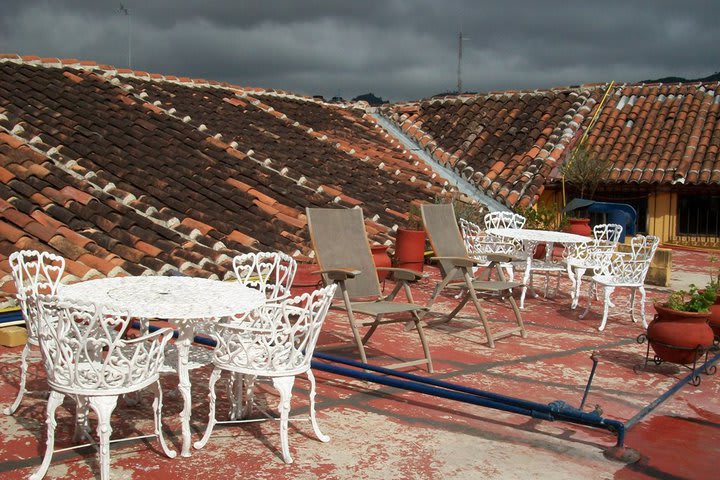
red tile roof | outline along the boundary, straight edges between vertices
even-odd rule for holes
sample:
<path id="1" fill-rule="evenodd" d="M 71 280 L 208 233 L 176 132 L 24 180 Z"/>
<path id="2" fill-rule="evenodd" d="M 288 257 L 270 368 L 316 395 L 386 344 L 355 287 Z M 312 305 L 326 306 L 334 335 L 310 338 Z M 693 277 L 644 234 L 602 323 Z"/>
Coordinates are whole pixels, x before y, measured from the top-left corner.
<path id="1" fill-rule="evenodd" d="M 407 212 L 412 200 L 432 201 L 448 182 L 422 167 L 362 109 L 333 105 L 279 91 L 245 88 L 201 80 L 182 79 L 96 66 L 87 62 L 2 55 L 0 59 L 0 288 L 10 281 L 6 258 L 19 247 L 57 251 L 68 259 L 68 273 L 80 279 L 109 275 L 160 273 L 173 269 L 209 277 L 227 277 L 233 254 L 254 249 L 276 249 L 302 256 L 310 255 L 304 211 L 305 206 L 360 206 L 373 226 L 375 240 L 387 241 L 399 219 L 395 212 Z"/>
<path id="2" fill-rule="evenodd" d="M 599 84 L 530 92 L 505 92 L 434 99 L 414 103 L 390 105 L 382 108 L 382 112 L 418 143 L 440 163 L 454 170 L 487 194 L 510 206 L 533 204 L 546 187 L 559 179 L 559 168 L 587 129 L 587 145 L 613 164 L 605 184 L 630 183 L 653 185 L 720 185 L 720 82 L 709 83 L 679 84 L 622 85 L 611 88 L 608 100 L 603 104 L 599 103 L 608 86 Z"/>

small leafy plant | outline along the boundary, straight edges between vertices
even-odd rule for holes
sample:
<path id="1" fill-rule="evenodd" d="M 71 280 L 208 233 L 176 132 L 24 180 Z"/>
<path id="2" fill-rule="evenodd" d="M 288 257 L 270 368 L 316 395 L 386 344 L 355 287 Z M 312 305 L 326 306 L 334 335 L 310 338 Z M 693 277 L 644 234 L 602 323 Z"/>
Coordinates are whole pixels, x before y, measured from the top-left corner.
<path id="1" fill-rule="evenodd" d="M 567 217 L 561 213 L 559 208 L 555 203 L 538 205 L 534 208 L 530 207 L 517 207 L 514 211 L 526 218 L 525 228 L 540 230 L 559 231 L 563 229 L 568 223 Z"/>
<path id="2" fill-rule="evenodd" d="M 720 265 L 716 265 L 718 262 L 718 256 L 712 254 L 709 258 L 710 265 L 713 270 L 710 274 L 710 278 L 706 288 L 712 288 L 717 292 L 720 288 Z"/>
<path id="3" fill-rule="evenodd" d="M 423 224 L 420 209 L 416 204 L 411 204 L 408 210 L 408 218 L 405 224 L 405 228 L 412 230 L 423 230 Z"/>
<path id="4" fill-rule="evenodd" d="M 690 284 L 688 290 L 680 290 L 672 293 L 668 299 L 667 303 L 667 307 L 674 310 L 688 312 L 705 312 L 709 311 L 709 307 L 715 302 L 716 294 L 716 289 L 709 285 L 703 290 L 699 290 L 694 284 Z"/>

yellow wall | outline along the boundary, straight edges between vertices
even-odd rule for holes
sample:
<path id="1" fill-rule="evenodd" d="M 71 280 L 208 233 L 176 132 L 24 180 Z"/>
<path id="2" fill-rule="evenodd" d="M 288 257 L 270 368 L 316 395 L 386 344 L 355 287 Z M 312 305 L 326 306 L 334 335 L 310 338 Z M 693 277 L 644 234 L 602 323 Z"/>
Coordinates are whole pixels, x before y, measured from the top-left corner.
<path id="1" fill-rule="evenodd" d="M 662 244 L 674 240 L 676 229 L 677 194 L 672 192 L 659 192 L 649 194 L 648 199 L 648 233 L 659 237 Z"/>

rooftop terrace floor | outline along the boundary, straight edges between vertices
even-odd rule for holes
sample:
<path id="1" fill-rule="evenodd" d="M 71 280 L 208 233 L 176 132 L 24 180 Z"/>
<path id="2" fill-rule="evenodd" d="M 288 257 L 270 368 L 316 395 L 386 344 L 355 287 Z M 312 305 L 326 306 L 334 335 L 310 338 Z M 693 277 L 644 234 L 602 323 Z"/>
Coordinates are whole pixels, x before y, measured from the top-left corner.
<path id="1" fill-rule="evenodd" d="M 703 377 L 700 386 L 686 385 L 628 431 L 625 444 L 640 453 L 641 461 L 630 465 L 606 459 L 602 452 L 616 443 L 612 433 L 562 422 L 550 422 L 346 378 L 315 370 L 318 383 L 317 411 L 321 429 L 332 438 L 328 444 L 316 440 L 308 422 L 291 423 L 289 435 L 294 464 L 284 465 L 279 450 L 279 429 L 276 421 L 217 427 L 207 446 L 186 458 L 167 459 L 153 439 L 114 445 L 111 452 L 111 476 L 116 479 L 214 478 L 477 478 L 628 479 L 715 478 L 720 450 L 720 375 Z M 604 332 L 597 332 L 602 306 L 596 301 L 586 319 L 578 320 L 579 310 L 569 309 L 569 281 L 563 278 L 558 294 L 550 298 L 528 298 L 524 315 L 529 337 L 512 336 L 497 341 L 494 349 L 489 348 L 473 308 L 466 305 L 458 319 L 426 329 L 435 367 L 433 378 L 543 403 L 561 400 L 578 407 L 590 373 L 592 352 L 598 352 L 599 363 L 585 409 L 600 405 L 604 417 L 626 422 L 687 375 L 688 370 L 668 363 L 635 373 L 633 367 L 643 363 L 646 347 L 635 340 L 645 329 L 630 320 L 622 288 L 613 295 L 617 305 Z M 44 447 L 45 400 L 38 394 L 28 396 L 14 416 L 0 415 L 0 476 L 5 479 L 25 478 L 38 467 Z M 388 354 L 408 360 L 422 354 L 414 332 L 404 332 L 400 323 L 380 328 L 369 344 L 370 363 L 390 364 Z M 100 474 L 94 451 L 88 448 L 56 454 L 46 478 L 87 478 Z M 113 419 L 114 435 L 132 435 L 153 430 L 149 397 L 139 406 L 129 407 L 121 399 Z M 17 390 L 19 348 L 0 348 L 0 405 L 9 405 Z M 193 371 L 193 440 L 197 440 L 207 424 L 207 383 L 210 367 Z M 177 383 L 175 375 L 162 377 L 165 391 L 164 424 L 167 439 L 180 450 L 180 397 L 169 393 Z M 707 254 L 678 250 L 673 252 L 673 283 L 677 285 L 709 270 Z M 67 400 L 58 411 L 57 448 L 71 446 L 73 401 Z M 350 336 L 346 318 L 338 313 L 330 313 L 319 344 Z M 492 299 L 486 302 L 494 331 L 509 326 L 510 310 Z M 307 414 L 307 381 L 300 378 L 295 383 L 292 414 Z M 433 288 L 438 270 L 428 266 L 431 276 L 414 288 L 417 300 L 424 301 Z M 44 378 L 39 362 L 31 365 L 29 389 L 43 390 Z M 279 399 L 272 389 L 261 384 L 257 397 L 274 409 Z M 648 322 L 654 313 L 651 301 L 664 298 L 668 289 L 648 287 Z M 436 305 L 437 312 L 449 312 L 457 301 L 447 294 Z M 228 404 L 224 389 L 219 389 L 219 418 L 227 414 Z M 423 369 L 409 369 L 411 373 L 428 376 Z M 341 353 L 356 360 L 353 350 Z"/>

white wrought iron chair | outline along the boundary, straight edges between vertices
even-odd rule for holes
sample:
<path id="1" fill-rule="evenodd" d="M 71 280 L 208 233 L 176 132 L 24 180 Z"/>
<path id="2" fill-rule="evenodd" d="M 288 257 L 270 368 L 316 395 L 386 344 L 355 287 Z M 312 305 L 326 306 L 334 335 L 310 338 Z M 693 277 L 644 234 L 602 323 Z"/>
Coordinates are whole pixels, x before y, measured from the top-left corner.
<path id="1" fill-rule="evenodd" d="M 55 412 L 67 394 L 76 400 L 75 440 L 90 439 L 91 443 L 70 447 L 74 449 L 95 444 L 90 437 L 88 425 L 88 408 L 92 408 L 97 416 L 98 453 L 101 479 L 109 478 L 110 417 L 117 403 L 118 396 L 148 388 L 154 391 L 154 434 L 131 439 L 157 436 L 163 452 L 172 459 L 177 454 L 166 445 L 161 428 L 162 392 L 159 380 L 160 368 L 163 362 L 165 346 L 172 337 L 173 330 L 165 327 L 143 337 L 127 340 L 122 338 L 131 320 L 127 314 L 111 310 L 95 304 L 77 304 L 60 300 L 53 296 L 33 295 L 29 303 L 39 318 L 38 336 L 50 391 L 47 407 L 47 432 L 46 449 L 41 466 L 30 478 L 36 480 L 43 478 L 49 467 L 53 454 L 67 449 L 55 450 L 54 440 L 56 423 Z"/>
<path id="2" fill-rule="evenodd" d="M 279 302 L 267 304 L 256 311 L 259 315 L 248 317 L 243 322 L 231 322 L 216 325 L 216 346 L 213 358 L 214 368 L 209 380 L 209 421 L 202 439 L 193 445 L 198 449 L 203 448 L 207 443 L 216 424 L 252 422 L 262 419 L 248 419 L 253 403 L 253 388 L 256 377 L 269 377 L 279 393 L 280 433 L 282 457 L 286 463 L 292 463 L 288 442 L 288 425 L 293 383 L 296 375 L 306 373 L 310 383 L 310 421 L 317 438 L 326 443 L 330 439 L 320 431 L 315 415 L 315 378 L 309 366 L 321 328 L 337 286 L 333 284 L 316 291 Z M 245 378 L 245 402 L 242 420 L 217 421 L 215 416 L 216 406 L 215 385 L 223 371 L 242 374 Z"/>
<path id="3" fill-rule="evenodd" d="M 610 260 L 602 262 L 592 278 L 588 303 L 580 318 L 584 318 L 588 314 L 597 286 L 603 287 L 603 317 L 598 330 L 602 331 L 605 327 L 611 303 L 610 296 L 614 289 L 618 287 L 626 287 L 631 289 L 630 304 L 631 319 L 636 322 L 634 309 L 636 289 L 640 291 L 641 297 L 640 311 L 643 327 L 648 328 L 645 313 L 645 301 L 646 295 L 644 284 L 652 259 L 659 243 L 659 238 L 655 236 L 637 236 L 631 239 L 631 252 L 622 252 L 608 253 Z"/>
<path id="4" fill-rule="evenodd" d="M 489 266 L 491 263 L 487 258 L 488 254 L 492 255 L 496 254 L 514 257 L 521 249 L 521 243 L 498 238 L 485 232 L 480 226 L 463 218 L 459 218 L 458 221 L 463 239 L 468 255 L 480 262 L 473 269 L 474 274 L 478 269 Z M 514 276 L 513 262 L 503 262 L 498 264 L 506 272 L 506 276 L 509 281 L 512 281 Z M 507 212 L 494 212 L 497 213 L 509 213 Z M 518 215 L 522 219 L 524 224 L 524 218 Z M 487 217 L 493 214 L 486 214 Z M 488 270 L 489 275 L 492 270 Z"/>
<path id="5" fill-rule="evenodd" d="M 38 319 L 28 311 L 27 301 L 29 295 L 41 293 L 46 294 L 55 294 L 64 271 L 66 261 L 61 256 L 46 252 L 41 252 L 33 250 L 22 250 L 10 254 L 9 261 L 17 292 L 17 298 L 27 329 L 27 341 L 21 355 L 20 364 L 20 375 L 19 390 L 15 400 L 12 405 L 4 409 L 5 415 L 12 415 L 20 405 L 26 389 L 28 358 L 32 347 L 38 346 Z"/>
<path id="6" fill-rule="evenodd" d="M 233 258 L 233 267 L 237 280 L 248 287 L 255 288 L 265 292 L 268 301 L 275 301 L 289 297 L 291 288 L 297 269 L 297 263 L 293 258 L 283 252 L 259 252 L 240 255 Z"/>
<path id="7" fill-rule="evenodd" d="M 233 258 L 233 267 L 236 278 L 243 285 L 261 290 L 265 293 L 268 302 L 276 302 L 290 297 L 292 284 L 297 270 L 297 263 L 293 258 L 283 252 L 257 252 L 238 255 Z M 243 384 L 242 374 L 235 373 L 230 376 L 228 383 L 228 392 L 231 406 L 230 415 L 231 421 L 239 418 L 242 406 Z M 235 318 L 234 321 L 241 321 L 248 315 L 255 315 L 254 310 Z"/>
<path id="8" fill-rule="evenodd" d="M 571 299 L 572 297 L 571 309 L 576 308 L 579 300 L 582 277 L 588 269 L 598 269 L 602 266 L 602 262 L 610 261 L 611 255 L 615 250 L 620 237 L 622 233 L 622 226 L 617 224 L 601 224 L 593 227 L 593 241 L 591 242 L 572 245 L 569 249 L 566 259 L 567 272 L 572 284 Z"/>

